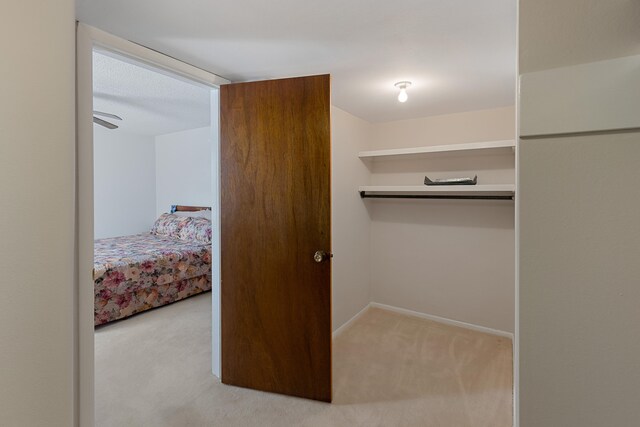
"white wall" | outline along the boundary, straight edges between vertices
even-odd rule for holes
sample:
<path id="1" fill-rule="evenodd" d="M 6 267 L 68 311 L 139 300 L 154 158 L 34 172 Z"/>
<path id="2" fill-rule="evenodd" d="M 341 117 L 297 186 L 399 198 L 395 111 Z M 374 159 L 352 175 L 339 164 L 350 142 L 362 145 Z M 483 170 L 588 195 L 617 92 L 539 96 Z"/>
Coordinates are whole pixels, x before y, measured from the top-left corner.
<path id="1" fill-rule="evenodd" d="M 359 197 L 357 191 L 358 186 L 369 184 L 370 172 L 357 156 L 358 152 L 368 149 L 370 137 L 370 124 L 336 107 L 331 107 L 332 138 L 332 251 L 334 255 L 332 262 L 333 306 L 333 329 L 336 330 L 370 303 L 370 219 L 366 207 Z"/>
<path id="2" fill-rule="evenodd" d="M 3 2 L 0 18 L 0 76 L 0 197 L 2 209 L 0 224 L 0 263 L 2 296 L 0 300 L 0 426 L 67 427 L 74 425 L 74 333 L 73 322 L 75 309 L 74 262 L 75 178 L 74 174 L 75 132 L 75 40 L 74 2 L 70 0 L 44 1 L 23 0 L 18 2 Z"/>
<path id="3" fill-rule="evenodd" d="M 94 232 L 95 238 L 122 236 L 148 232 L 156 218 L 156 158 L 155 141 L 153 137 L 129 134 L 118 130 L 109 130 L 94 124 Z"/>
<path id="4" fill-rule="evenodd" d="M 210 126 L 169 134 L 156 136 L 155 140 L 156 198 L 156 217 L 170 210 L 171 205 L 181 204 L 186 205 L 211 206 L 213 198 L 211 173 L 212 145 Z"/>
<path id="5" fill-rule="evenodd" d="M 638 55 L 522 74 L 520 81 L 520 115 L 525 118 L 520 124 L 520 137 L 530 137 L 542 134 L 557 134 L 618 129 L 631 129 L 640 125 L 639 113 L 640 107 L 640 55 Z M 638 22 L 640 29 L 640 16 Z"/>
<path id="6" fill-rule="evenodd" d="M 521 141 L 520 164 L 520 414 L 522 427 L 547 426 L 573 426 L 588 427 L 637 425 L 640 418 L 638 399 L 640 348 L 640 264 L 637 259 L 640 254 L 640 190 L 635 180 L 640 156 L 640 133 L 630 133 Z"/>
<path id="7" fill-rule="evenodd" d="M 514 202 L 505 201 L 387 200 L 366 200 L 371 218 L 371 299 L 376 302 L 507 332 L 514 331 L 515 249 Z M 501 108 L 371 125 L 371 149 L 395 148 L 510 139 L 515 139 L 515 107 Z M 420 185 L 426 173 L 432 178 L 479 175 L 479 183 L 515 183 L 514 154 L 508 149 L 490 154 L 445 154 L 433 155 L 417 160 L 379 160 L 369 164 L 372 185 Z"/>
<path id="8" fill-rule="evenodd" d="M 95 237 L 100 238 L 120 236 L 148 232 L 159 215 L 169 211 L 171 205 L 178 204 L 210 206 L 212 198 L 211 179 L 211 136 L 209 127 L 193 129 L 154 137 L 135 135 L 94 126 L 94 151 Z"/>
<path id="9" fill-rule="evenodd" d="M 530 138 L 520 140 L 519 157 L 520 230 L 519 283 L 519 425 L 523 427 L 546 426 L 636 426 L 640 417 L 637 388 L 640 383 L 640 351 L 639 268 L 640 228 L 637 224 L 640 210 L 640 191 L 634 179 L 640 155 L 640 117 L 637 113 L 638 58 L 606 60 L 639 53 L 638 24 L 640 20 L 640 3 L 616 0 L 606 2 L 573 0 L 557 1 L 520 0 L 520 51 L 527 54 L 520 62 L 521 89 L 520 132 Z M 567 111 L 557 110 L 556 97 L 562 97 L 560 104 L 572 107 Z M 560 45 L 549 42 L 549 31 L 559 36 Z M 571 45 L 567 60 L 560 47 L 566 46 Z M 615 132 L 620 125 L 637 131 Z M 573 134 L 549 136 L 560 131 Z M 578 136 L 574 132 L 592 132 Z"/>
<path id="10" fill-rule="evenodd" d="M 630 0 L 519 0 L 519 67 L 521 73 L 548 69 L 640 54 L 639 32 L 640 14 L 640 2 Z"/>
<path id="11" fill-rule="evenodd" d="M 478 172 L 480 183 L 515 183 L 514 156 L 510 149 L 475 156 L 443 154 L 431 156 L 418 160 L 361 161 L 356 155 L 362 150 L 460 143 L 490 140 L 513 139 L 515 135 L 515 109 L 511 107 L 393 122 L 371 124 L 332 106 L 333 253 L 333 323 L 334 331 L 372 301 L 508 332 L 514 331 L 514 266 L 515 262 L 514 203 L 506 201 L 361 200 L 356 192 L 359 185 L 421 182 L 427 170 L 435 177 L 466 175 Z"/>

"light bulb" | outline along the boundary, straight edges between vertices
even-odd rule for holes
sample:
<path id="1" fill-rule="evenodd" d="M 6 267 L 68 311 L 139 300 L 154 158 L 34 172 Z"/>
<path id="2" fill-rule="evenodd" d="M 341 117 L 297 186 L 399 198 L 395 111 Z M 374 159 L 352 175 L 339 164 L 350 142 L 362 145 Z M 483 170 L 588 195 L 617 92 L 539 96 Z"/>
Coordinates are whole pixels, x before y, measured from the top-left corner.
<path id="1" fill-rule="evenodd" d="M 408 99 L 407 89 L 411 84 L 411 82 L 407 81 L 403 81 L 396 83 L 394 86 L 400 89 L 400 91 L 398 95 L 398 101 L 402 103 L 406 102 Z"/>
<path id="2" fill-rule="evenodd" d="M 398 101 L 402 103 L 406 102 L 408 98 L 408 95 L 406 91 L 406 88 L 402 88 L 398 96 Z"/>

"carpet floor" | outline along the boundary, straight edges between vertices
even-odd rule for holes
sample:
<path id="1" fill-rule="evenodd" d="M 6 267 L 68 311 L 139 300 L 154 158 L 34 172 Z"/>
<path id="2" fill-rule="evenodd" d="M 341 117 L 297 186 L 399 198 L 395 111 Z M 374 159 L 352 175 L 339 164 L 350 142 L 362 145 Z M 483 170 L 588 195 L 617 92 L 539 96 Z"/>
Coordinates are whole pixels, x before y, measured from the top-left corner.
<path id="1" fill-rule="evenodd" d="M 506 427 L 512 425 L 512 345 L 508 339 L 410 317 L 372 307 L 333 341 L 334 403 L 328 404 L 223 385 L 211 373 L 211 292 L 98 328 L 95 339 L 96 427 L 268 426 L 361 426 Z"/>

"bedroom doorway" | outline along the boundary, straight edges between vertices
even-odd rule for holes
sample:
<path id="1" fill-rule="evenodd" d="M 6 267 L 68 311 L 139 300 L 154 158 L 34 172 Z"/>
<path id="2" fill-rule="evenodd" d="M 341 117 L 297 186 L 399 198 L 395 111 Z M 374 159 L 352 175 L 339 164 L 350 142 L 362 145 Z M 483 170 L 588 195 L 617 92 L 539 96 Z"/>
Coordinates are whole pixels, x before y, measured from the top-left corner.
<path id="1" fill-rule="evenodd" d="M 77 103 L 78 281 L 79 425 L 90 426 L 107 414 L 137 414 L 142 404 L 169 399 L 164 391 L 172 385 L 187 384 L 179 399 L 189 399 L 195 388 L 207 395 L 219 374 L 226 384 L 325 401 L 332 401 L 331 298 L 330 75 L 323 75 L 233 84 L 219 77 L 94 28 L 79 23 L 77 37 Z M 197 224 L 210 212 L 211 293 L 210 314 L 211 346 L 190 346 L 187 338 L 195 336 L 188 321 L 172 311 L 176 306 L 194 303 L 199 296 L 180 295 L 178 303 L 169 299 L 184 288 L 171 289 L 176 277 L 164 268 L 189 272 L 202 264 L 179 266 L 181 259 L 173 259 L 171 254 L 157 261 L 137 258 L 141 254 L 120 253 L 150 242 L 112 240 L 105 245 L 94 242 L 96 189 L 94 184 L 96 144 L 94 126 L 111 130 L 125 119 L 111 110 L 115 105 L 105 104 L 102 111 L 94 108 L 94 51 L 111 58 L 117 56 L 125 62 L 210 90 L 211 176 L 212 202 L 175 202 L 175 195 L 158 205 L 162 213 L 154 222 L 148 235 L 194 240 L 207 236 Z M 120 347 L 124 350 L 142 343 L 169 342 L 174 352 L 147 351 L 148 346 L 137 347 L 136 360 L 153 367 L 161 358 L 169 364 L 153 376 L 134 370 L 119 376 L 128 382 L 129 398 L 104 408 L 96 418 L 96 367 L 94 325 L 113 322 L 123 327 L 113 336 L 128 335 Z M 193 349 L 212 362 L 205 370 L 188 376 L 176 374 L 170 369 L 186 365 Z M 164 324 L 146 329 L 151 340 L 145 334 L 129 335 L 128 331 L 158 311 L 169 313 Z M 243 343 L 256 341 L 268 346 L 261 361 L 242 354 Z M 151 282 L 163 289 L 143 289 L 144 284 L 134 284 L 135 297 L 126 295 L 128 283 L 155 274 Z M 131 361 L 120 354 L 105 373 L 111 377 Z M 120 214 L 124 210 L 126 226 L 135 222 L 127 218 L 127 203 L 113 202 Z M 94 263 L 94 248 L 106 249 L 103 262 Z M 171 401 L 171 409 L 189 408 L 189 402 Z M 221 233 L 225 236 L 225 264 L 221 263 Z M 169 162 L 186 162 L 179 152 L 168 157 Z M 198 280 L 207 274 L 196 270 L 194 276 L 176 278 Z M 189 256 L 201 261 L 206 255 L 195 250 Z M 242 376 L 242 368 L 251 366 L 255 375 Z M 246 257 L 245 266 L 235 271 L 236 260 Z M 166 296 L 172 304 L 153 310 Z M 248 329 L 242 313 L 253 313 Z M 129 155 L 130 146 L 126 144 L 119 156 Z M 118 387 L 108 389 L 110 396 L 118 396 Z M 149 109 L 159 108 L 153 95 Z M 244 291 L 252 287 L 260 291 L 253 295 Z M 227 286 L 221 289 L 222 268 Z M 250 279 L 249 287 L 234 286 Z M 269 281 L 254 280 L 268 273 Z M 296 319 L 296 327 L 289 326 L 288 319 Z M 257 241 L 268 243 L 265 252 Z M 185 310 L 187 317 L 200 310 Z M 113 260 L 109 258 L 112 248 L 117 252 Z M 220 350 L 224 332 L 225 351 Z M 273 252 L 273 246 L 282 246 L 282 250 Z M 170 212 L 164 212 L 166 204 L 171 204 Z M 290 257 L 289 248 L 298 248 Z M 258 382 L 243 382 L 247 377 Z M 252 199 L 252 191 L 261 195 Z M 225 312 L 220 309 L 223 297 Z"/>
<path id="2" fill-rule="evenodd" d="M 211 290 L 211 209 L 214 197 L 212 185 L 211 90 L 162 73 L 116 54 L 100 49 L 93 49 L 93 66 L 94 264 L 95 308 L 94 321 L 96 328 L 156 308 Z"/>
<path id="3" fill-rule="evenodd" d="M 162 372 L 179 371 L 180 362 L 197 364 L 211 381 L 216 381 L 212 374 L 219 375 L 219 259 L 219 220 L 218 89 L 226 80 L 151 50 L 78 23 L 77 44 L 78 125 L 77 134 L 78 241 L 79 424 L 89 426 L 102 417 L 96 410 L 96 402 L 107 396 L 122 393 L 118 388 L 118 369 L 131 364 L 127 348 L 151 371 L 164 361 L 173 365 L 157 368 Z M 137 387 L 157 388 L 159 379 L 134 369 L 120 379 L 134 379 Z M 184 344 L 185 337 L 211 340 L 211 353 L 192 355 Z M 170 341 L 173 333 L 174 354 L 154 347 L 155 343 Z"/>
<path id="4" fill-rule="evenodd" d="M 141 395 L 154 396 L 156 385 L 170 378 L 173 383 L 196 374 L 211 381 L 211 353 L 188 351 L 197 345 L 211 340 L 212 233 L 211 210 L 216 193 L 212 186 L 212 156 L 214 141 L 211 130 L 211 90 L 111 52 L 94 48 L 93 58 L 94 269 L 95 380 L 96 424 L 102 426 L 119 424 L 110 408 L 121 407 L 119 417 L 134 409 L 122 404 Z"/>

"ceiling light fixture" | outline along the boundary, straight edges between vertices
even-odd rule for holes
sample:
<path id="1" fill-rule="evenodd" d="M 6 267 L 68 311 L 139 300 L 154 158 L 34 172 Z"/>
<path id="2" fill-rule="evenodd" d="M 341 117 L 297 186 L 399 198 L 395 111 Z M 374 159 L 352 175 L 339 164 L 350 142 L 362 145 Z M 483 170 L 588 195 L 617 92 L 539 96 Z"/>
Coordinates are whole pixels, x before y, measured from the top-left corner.
<path id="1" fill-rule="evenodd" d="M 402 82 L 397 82 L 394 86 L 400 89 L 400 92 L 398 96 L 398 101 L 402 103 L 406 102 L 408 98 L 407 89 L 411 84 L 411 82 L 407 81 L 400 81 Z"/>

